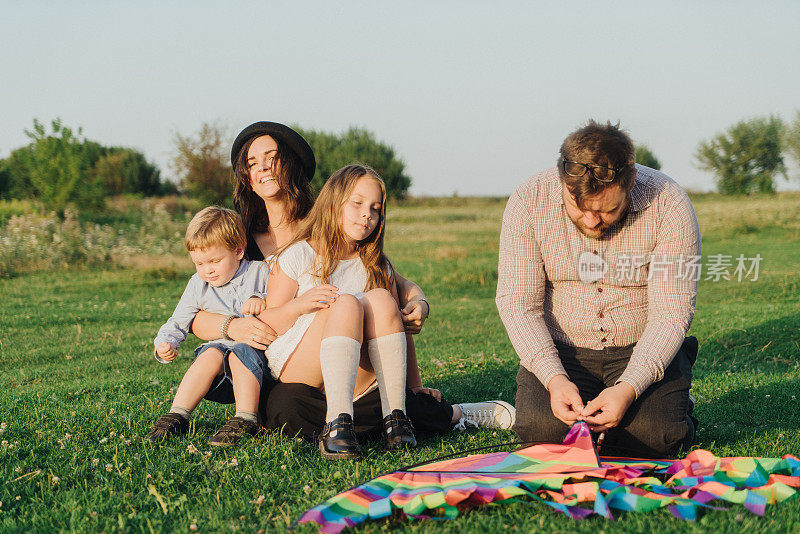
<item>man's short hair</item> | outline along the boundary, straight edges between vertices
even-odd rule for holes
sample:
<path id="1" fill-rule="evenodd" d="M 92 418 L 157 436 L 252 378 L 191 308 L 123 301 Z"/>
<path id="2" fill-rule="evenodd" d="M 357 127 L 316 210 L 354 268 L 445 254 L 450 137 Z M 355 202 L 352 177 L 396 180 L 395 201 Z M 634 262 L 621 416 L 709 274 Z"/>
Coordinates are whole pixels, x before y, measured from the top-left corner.
<path id="1" fill-rule="evenodd" d="M 210 206 L 197 213 L 190 222 L 186 230 L 185 239 L 187 250 L 191 251 L 204 249 L 218 245 L 224 246 L 232 251 L 244 250 L 246 243 L 246 233 L 241 218 L 235 211 L 217 206 Z"/>
<path id="2" fill-rule="evenodd" d="M 590 119 L 586 125 L 568 135 L 562 143 L 558 165 L 560 177 L 580 206 L 581 201 L 588 196 L 592 196 L 613 185 L 620 185 L 624 191 L 630 191 L 633 186 L 635 174 L 635 147 L 627 133 L 619 127 L 619 122 L 615 125 L 608 122 L 602 124 Z M 592 174 L 588 172 L 580 177 L 569 176 L 564 172 L 563 160 L 616 169 L 621 169 L 611 182 L 604 183 L 593 178 Z"/>

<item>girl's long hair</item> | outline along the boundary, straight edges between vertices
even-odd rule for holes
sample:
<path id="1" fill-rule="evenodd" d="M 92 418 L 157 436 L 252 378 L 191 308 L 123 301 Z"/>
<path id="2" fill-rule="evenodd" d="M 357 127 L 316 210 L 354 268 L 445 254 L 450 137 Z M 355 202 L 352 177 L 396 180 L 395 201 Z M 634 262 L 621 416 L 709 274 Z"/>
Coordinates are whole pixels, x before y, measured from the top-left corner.
<path id="1" fill-rule="evenodd" d="M 311 177 L 304 172 L 300 159 L 295 152 L 279 139 L 273 137 L 277 145 L 277 151 L 273 161 L 279 163 L 280 171 L 276 177 L 286 203 L 285 213 L 288 222 L 298 221 L 306 217 L 315 201 L 310 185 Z M 247 141 L 237 155 L 233 171 L 234 177 L 233 199 L 235 208 L 242 218 L 248 236 L 258 233 L 268 232 L 269 220 L 264 201 L 252 189 L 249 170 L 247 166 L 247 154 L 252 143 L 258 136 L 254 136 Z"/>
<path id="2" fill-rule="evenodd" d="M 366 290 L 381 288 L 391 290 L 394 281 L 389 272 L 390 263 L 383 251 L 386 205 L 386 191 L 385 184 L 376 171 L 365 165 L 352 164 L 335 171 L 322 188 L 308 216 L 300 222 L 293 238 L 275 254 L 275 260 L 290 246 L 301 241 L 308 241 L 317 253 L 312 275 L 320 283 L 330 283 L 330 279 L 339 264 L 339 255 L 346 245 L 345 236 L 341 227 L 343 206 L 348 199 L 357 181 L 364 177 L 374 179 L 380 186 L 382 193 L 380 219 L 372 233 L 356 245 L 359 256 L 366 270 L 368 280 Z"/>

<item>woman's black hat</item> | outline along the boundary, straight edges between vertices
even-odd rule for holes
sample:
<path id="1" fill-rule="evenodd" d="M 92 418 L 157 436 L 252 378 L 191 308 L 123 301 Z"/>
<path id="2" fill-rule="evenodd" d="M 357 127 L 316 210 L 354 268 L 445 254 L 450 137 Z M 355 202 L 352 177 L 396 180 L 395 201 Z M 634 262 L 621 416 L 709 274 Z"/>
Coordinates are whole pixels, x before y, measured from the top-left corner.
<path id="1" fill-rule="evenodd" d="M 313 177 L 316 167 L 316 160 L 312 149 L 305 139 L 297 132 L 285 125 L 278 123 L 265 121 L 261 121 L 252 124 L 243 129 L 237 136 L 233 143 L 231 153 L 231 162 L 233 167 L 235 167 L 235 160 L 239 152 L 247 141 L 253 137 L 268 135 L 282 142 L 294 151 L 300 159 L 303 168 L 309 180 Z"/>

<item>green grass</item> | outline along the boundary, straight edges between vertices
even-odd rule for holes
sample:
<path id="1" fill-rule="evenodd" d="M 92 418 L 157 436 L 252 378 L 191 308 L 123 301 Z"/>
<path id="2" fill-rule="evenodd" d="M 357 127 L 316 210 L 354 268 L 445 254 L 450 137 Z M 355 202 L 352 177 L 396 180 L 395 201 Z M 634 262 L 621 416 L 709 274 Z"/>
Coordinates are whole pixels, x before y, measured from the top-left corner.
<path id="1" fill-rule="evenodd" d="M 467 448 L 513 441 L 512 432 L 470 431 L 422 441 L 415 451 L 387 454 L 375 447 L 359 462 L 327 463 L 312 444 L 268 433 L 231 450 L 211 449 L 205 442 L 233 409 L 203 402 L 196 412 L 190 434 L 159 448 L 144 443 L 141 437 L 168 406 L 197 340 L 187 340 L 176 363 L 162 366 L 152 358 L 152 339 L 181 294 L 190 271 L 127 270 L 42 272 L 0 281 L 0 423 L 5 423 L 0 446 L 0 531 L 193 531 L 282 531 L 307 508 L 352 485 L 390 469 Z M 797 297 L 800 287 L 800 194 L 783 194 L 775 197 L 722 199 L 708 194 L 694 200 L 703 233 L 703 254 L 763 255 L 758 281 L 701 281 L 693 332 L 701 343 L 694 384 L 701 427 L 698 444 L 720 455 L 778 455 L 800 452 L 800 313 Z M 497 276 L 497 241 L 504 200 L 458 198 L 411 202 L 390 208 L 387 248 L 399 271 L 424 287 L 432 304 L 431 318 L 417 339 L 424 383 L 441 389 L 449 400 L 514 399 L 517 361 L 492 302 Z M 495 532 L 499 530 L 565 532 L 682 532 L 736 530 L 783 532 L 800 530 L 800 499 L 770 508 L 762 519 L 735 505 L 730 512 L 707 512 L 695 524 L 677 520 L 665 511 L 647 514 L 622 514 L 614 524 L 598 518 L 577 522 L 534 504 L 491 505 L 446 522 L 386 521 L 365 524 L 359 531 Z M 304 525 L 299 532 L 314 532 L 316 528 Z"/>

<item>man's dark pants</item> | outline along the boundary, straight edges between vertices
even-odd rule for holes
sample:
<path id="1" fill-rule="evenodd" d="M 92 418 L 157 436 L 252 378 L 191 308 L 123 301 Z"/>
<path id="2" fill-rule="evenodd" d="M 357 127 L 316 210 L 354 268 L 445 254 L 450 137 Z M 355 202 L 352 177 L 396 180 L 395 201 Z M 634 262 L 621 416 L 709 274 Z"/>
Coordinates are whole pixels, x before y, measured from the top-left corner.
<path id="1" fill-rule="evenodd" d="M 673 455 L 682 447 L 687 447 L 694 442 L 696 428 L 689 412 L 689 393 L 692 375 L 691 369 L 697 357 L 698 344 L 695 337 L 687 337 L 660 381 L 651 385 L 632 404 L 617 427 L 608 431 L 602 453 L 613 453 L 629 456 L 661 457 Z M 584 404 L 597 396 L 603 389 L 614 385 L 625 370 L 633 350 L 633 345 L 596 350 L 572 347 L 556 343 L 556 347 L 564 367 L 571 381 L 578 387 Z M 570 428 L 554 416 L 551 409 L 549 392 L 532 373 L 521 367 L 517 375 L 516 422 L 514 429 L 522 441 L 538 441 L 561 442 Z"/>

